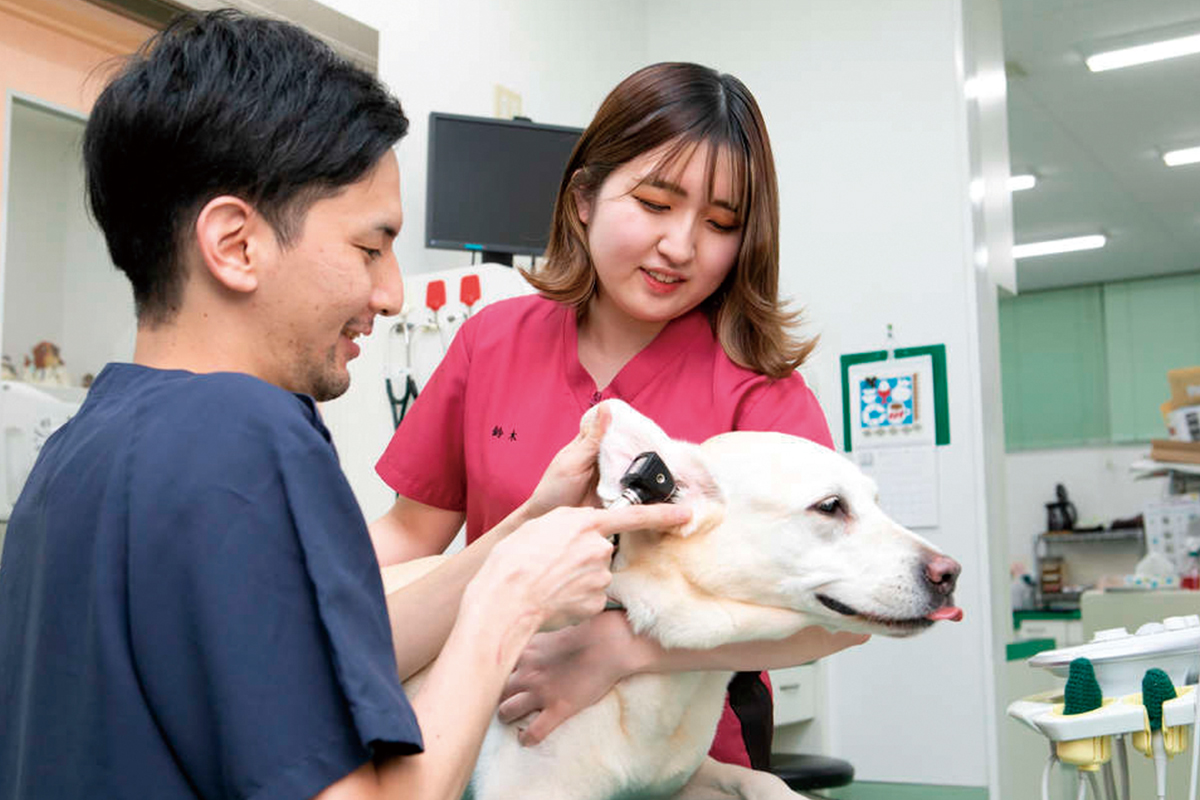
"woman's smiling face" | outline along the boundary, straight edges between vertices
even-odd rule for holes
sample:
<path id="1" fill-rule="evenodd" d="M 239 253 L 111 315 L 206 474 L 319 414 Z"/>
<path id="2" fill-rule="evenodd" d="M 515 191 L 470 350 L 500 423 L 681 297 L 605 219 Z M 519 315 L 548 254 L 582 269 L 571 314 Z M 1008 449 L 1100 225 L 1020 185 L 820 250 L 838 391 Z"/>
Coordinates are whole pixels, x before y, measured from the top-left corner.
<path id="1" fill-rule="evenodd" d="M 663 325 L 695 308 L 720 286 L 737 260 L 743 236 L 743 210 L 737 208 L 742 192 L 736 191 L 728 152 L 706 143 L 685 146 L 674 161 L 661 170 L 662 161 L 675 145 L 674 141 L 635 158 L 610 173 L 591 200 L 578 197 L 579 217 L 586 227 L 588 248 L 597 274 L 598 290 L 589 307 L 589 318 L 593 313 L 610 320 Z"/>

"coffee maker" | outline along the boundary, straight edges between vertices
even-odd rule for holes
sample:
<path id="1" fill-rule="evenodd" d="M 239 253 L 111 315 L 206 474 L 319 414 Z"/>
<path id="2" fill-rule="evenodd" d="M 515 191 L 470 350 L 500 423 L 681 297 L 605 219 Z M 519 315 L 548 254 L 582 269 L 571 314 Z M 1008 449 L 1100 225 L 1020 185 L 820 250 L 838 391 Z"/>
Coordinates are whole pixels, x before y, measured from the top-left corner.
<path id="1" fill-rule="evenodd" d="M 1069 501 L 1065 487 L 1061 484 L 1057 484 L 1055 490 L 1057 501 L 1045 504 L 1047 513 L 1047 531 L 1068 531 L 1073 530 L 1077 519 L 1077 514 L 1074 504 Z"/>

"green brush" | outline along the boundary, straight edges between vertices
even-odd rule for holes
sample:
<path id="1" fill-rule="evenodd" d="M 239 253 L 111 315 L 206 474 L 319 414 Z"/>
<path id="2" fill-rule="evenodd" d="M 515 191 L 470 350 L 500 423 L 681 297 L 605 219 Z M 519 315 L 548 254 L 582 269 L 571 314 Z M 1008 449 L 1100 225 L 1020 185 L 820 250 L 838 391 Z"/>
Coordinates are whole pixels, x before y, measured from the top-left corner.
<path id="1" fill-rule="evenodd" d="M 1142 683 L 1142 699 L 1148 715 L 1150 731 L 1158 731 L 1162 729 L 1162 709 L 1163 703 L 1176 698 L 1177 693 L 1169 677 L 1162 669 L 1152 668 L 1145 673 Z"/>
<path id="2" fill-rule="evenodd" d="M 1063 715 L 1071 715 L 1085 713 L 1101 707 L 1103 696 L 1094 672 L 1093 664 L 1086 658 L 1080 657 L 1070 663 L 1068 679 L 1065 688 L 1065 699 Z"/>

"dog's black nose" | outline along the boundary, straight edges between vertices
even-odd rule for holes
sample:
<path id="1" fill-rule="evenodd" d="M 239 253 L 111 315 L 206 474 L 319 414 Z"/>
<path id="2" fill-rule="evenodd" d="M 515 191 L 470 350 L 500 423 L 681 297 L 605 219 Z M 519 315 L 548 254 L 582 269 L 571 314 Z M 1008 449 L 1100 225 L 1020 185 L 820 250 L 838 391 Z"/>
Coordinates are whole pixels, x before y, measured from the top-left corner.
<path id="1" fill-rule="evenodd" d="M 925 574 L 933 589 L 939 594 L 948 595 L 954 590 L 957 578 L 961 571 L 961 565 L 953 559 L 941 554 L 932 557 L 925 565 Z"/>

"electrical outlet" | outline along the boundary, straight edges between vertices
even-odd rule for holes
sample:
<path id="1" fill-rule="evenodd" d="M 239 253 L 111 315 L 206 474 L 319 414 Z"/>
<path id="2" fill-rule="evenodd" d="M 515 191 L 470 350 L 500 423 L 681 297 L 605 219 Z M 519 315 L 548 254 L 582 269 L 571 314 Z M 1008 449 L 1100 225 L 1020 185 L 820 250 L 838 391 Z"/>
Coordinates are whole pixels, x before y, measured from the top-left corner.
<path id="1" fill-rule="evenodd" d="M 494 115 L 499 118 L 511 119 L 522 114 L 522 100 L 520 94 L 497 83 L 494 88 Z"/>

